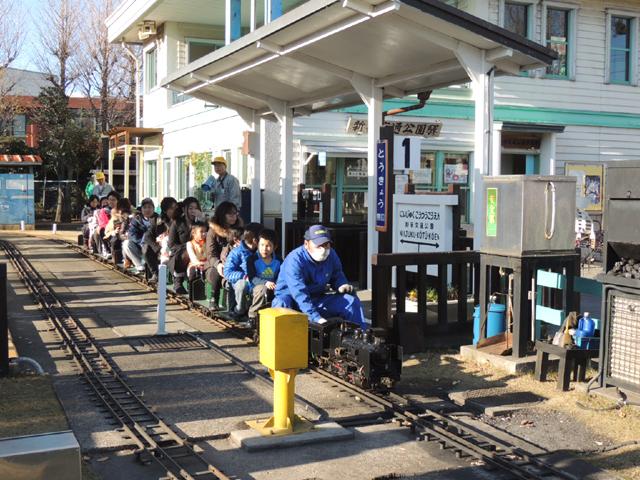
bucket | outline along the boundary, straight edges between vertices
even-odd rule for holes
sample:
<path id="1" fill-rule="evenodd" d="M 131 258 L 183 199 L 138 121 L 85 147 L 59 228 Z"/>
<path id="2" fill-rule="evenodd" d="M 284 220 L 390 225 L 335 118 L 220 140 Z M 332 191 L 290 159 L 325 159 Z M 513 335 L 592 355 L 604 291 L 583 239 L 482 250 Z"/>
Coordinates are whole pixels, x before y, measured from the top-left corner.
<path id="1" fill-rule="evenodd" d="M 503 333 L 506 329 L 505 324 L 505 316 L 506 306 L 501 304 L 494 303 L 490 303 L 489 306 L 487 322 L 487 338 Z M 473 344 L 476 346 L 480 339 L 480 305 L 474 307 L 473 320 Z"/>

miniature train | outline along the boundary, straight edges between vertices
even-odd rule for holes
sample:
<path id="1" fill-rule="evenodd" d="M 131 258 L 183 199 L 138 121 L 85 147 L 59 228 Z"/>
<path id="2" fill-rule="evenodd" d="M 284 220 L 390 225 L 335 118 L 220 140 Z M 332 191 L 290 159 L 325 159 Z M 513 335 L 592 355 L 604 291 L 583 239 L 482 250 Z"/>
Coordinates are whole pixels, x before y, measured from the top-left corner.
<path id="1" fill-rule="evenodd" d="M 310 323 L 309 334 L 309 349 L 310 361 L 325 370 L 359 387 L 375 390 L 385 390 L 391 388 L 400 378 L 402 363 L 402 346 L 387 343 L 383 335 L 384 329 L 371 328 L 364 331 L 356 326 L 338 319 L 331 319 L 325 324 Z"/>
<path id="2" fill-rule="evenodd" d="M 310 363 L 319 367 L 359 387 L 378 391 L 390 389 L 400 378 L 402 363 L 402 347 L 391 343 L 387 343 L 383 329 L 371 328 L 364 331 L 355 325 L 338 318 L 334 318 L 323 324 L 310 323 L 309 340 L 309 351 Z M 227 315 L 223 311 L 209 313 L 226 321 L 236 322 L 234 318 Z M 118 266 L 116 269 L 141 281 L 142 277 Z M 258 339 L 256 326 L 250 326 L 254 333 L 254 340 Z M 95 259 L 99 259 L 98 255 L 83 252 Z M 191 294 L 189 299 L 194 303 Z M 248 325 L 238 325 L 244 328 Z"/>

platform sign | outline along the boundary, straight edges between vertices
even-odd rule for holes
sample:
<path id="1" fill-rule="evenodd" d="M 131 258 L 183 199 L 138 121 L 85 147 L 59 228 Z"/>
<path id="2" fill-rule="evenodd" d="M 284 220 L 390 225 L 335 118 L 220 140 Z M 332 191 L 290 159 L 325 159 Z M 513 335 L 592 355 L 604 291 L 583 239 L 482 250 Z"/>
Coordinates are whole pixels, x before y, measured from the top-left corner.
<path id="1" fill-rule="evenodd" d="M 376 152 L 376 232 L 387 232 L 388 206 L 388 196 L 387 173 L 389 167 L 388 162 L 388 144 L 387 140 L 382 140 L 377 143 Z"/>
<path id="2" fill-rule="evenodd" d="M 453 206 L 458 205 L 458 197 L 454 195 L 403 195 L 395 194 L 394 199 L 394 224 L 393 253 L 419 253 L 452 251 L 453 241 Z M 428 266 L 428 274 L 437 275 L 437 266 Z M 407 269 L 415 272 L 415 266 Z"/>
<path id="3" fill-rule="evenodd" d="M 384 121 L 383 126 L 392 126 L 395 135 L 410 136 L 416 136 L 426 138 L 430 138 L 439 137 L 441 132 L 442 126 L 442 122 L 413 122 L 391 121 Z M 368 133 L 368 120 L 364 119 L 356 119 L 350 117 L 347 124 L 347 133 L 359 135 L 363 135 Z"/>
<path id="4" fill-rule="evenodd" d="M 421 139 L 416 137 L 404 136 L 399 136 L 395 135 L 393 144 L 394 148 L 393 153 L 394 164 L 393 166 L 394 170 L 418 170 L 420 167 L 420 159 Z"/>

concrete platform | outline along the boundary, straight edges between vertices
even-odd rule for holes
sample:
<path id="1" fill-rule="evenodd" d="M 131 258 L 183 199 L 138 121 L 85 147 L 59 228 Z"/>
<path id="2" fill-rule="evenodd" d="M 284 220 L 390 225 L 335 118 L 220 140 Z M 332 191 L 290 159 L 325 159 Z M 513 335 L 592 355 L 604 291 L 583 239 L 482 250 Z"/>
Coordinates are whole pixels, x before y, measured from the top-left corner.
<path id="1" fill-rule="evenodd" d="M 335 422 L 327 422 L 314 425 L 313 430 L 297 434 L 280 436 L 263 436 L 257 431 L 252 429 L 248 429 L 230 432 L 230 439 L 233 444 L 250 452 L 270 449 L 294 447 L 304 445 L 345 440 L 349 440 L 354 438 L 354 431 L 345 429 Z"/>
<path id="2" fill-rule="evenodd" d="M 503 387 L 481 389 L 453 392 L 449 393 L 449 398 L 456 404 L 473 410 L 491 417 L 510 415 L 515 411 L 533 407 L 545 400 L 544 398 L 529 392 L 511 392 Z"/>
<path id="3" fill-rule="evenodd" d="M 533 355 L 521 358 L 514 358 L 510 356 L 502 356 L 489 354 L 477 349 L 472 345 L 465 345 L 460 347 L 460 355 L 466 360 L 471 360 L 480 364 L 489 365 L 500 369 L 508 373 L 515 374 L 529 373 L 535 371 L 535 365 L 536 357 Z"/>

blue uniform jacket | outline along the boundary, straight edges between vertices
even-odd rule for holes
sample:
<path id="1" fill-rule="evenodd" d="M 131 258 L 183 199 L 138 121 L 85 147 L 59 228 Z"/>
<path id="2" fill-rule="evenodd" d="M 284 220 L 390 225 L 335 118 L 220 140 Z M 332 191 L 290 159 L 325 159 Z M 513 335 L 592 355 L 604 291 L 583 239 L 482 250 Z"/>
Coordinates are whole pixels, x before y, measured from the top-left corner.
<path id="1" fill-rule="evenodd" d="M 300 246 L 291 252 L 285 259 L 280 269 L 275 292 L 276 297 L 289 295 L 293 297 L 302 312 L 308 315 L 313 322 L 322 316 L 316 308 L 313 300 L 319 298 L 325 293 L 327 283 L 335 290 L 348 282 L 343 272 L 340 259 L 332 248 L 326 261 L 320 262 L 314 261 L 304 247 Z"/>
<path id="2" fill-rule="evenodd" d="M 248 267 L 247 263 L 249 258 L 253 255 L 254 251 L 250 250 L 243 240 L 239 245 L 231 250 L 228 255 L 224 267 L 224 277 L 233 285 L 239 280 L 243 279 L 246 276 L 248 276 Z"/>

